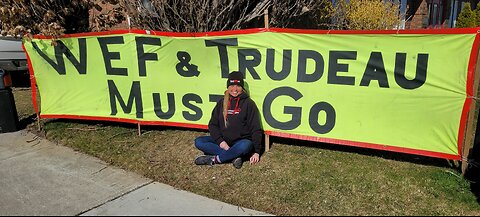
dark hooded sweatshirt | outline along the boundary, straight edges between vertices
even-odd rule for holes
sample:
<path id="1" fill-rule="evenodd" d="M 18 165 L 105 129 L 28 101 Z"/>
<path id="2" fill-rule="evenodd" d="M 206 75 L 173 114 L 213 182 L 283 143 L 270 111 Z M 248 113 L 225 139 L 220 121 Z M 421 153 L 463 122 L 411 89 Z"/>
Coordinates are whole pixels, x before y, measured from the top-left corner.
<path id="1" fill-rule="evenodd" d="M 254 102 L 247 93 L 243 92 L 242 94 L 236 97 L 230 97 L 227 119 L 228 126 L 226 128 L 225 125 L 223 115 L 223 98 L 216 105 L 214 109 L 208 126 L 212 138 L 219 144 L 224 141 L 230 146 L 231 146 L 237 141 L 241 139 L 248 139 L 252 141 L 255 153 L 261 154 L 262 148 L 262 129 L 261 129 L 259 112 Z"/>

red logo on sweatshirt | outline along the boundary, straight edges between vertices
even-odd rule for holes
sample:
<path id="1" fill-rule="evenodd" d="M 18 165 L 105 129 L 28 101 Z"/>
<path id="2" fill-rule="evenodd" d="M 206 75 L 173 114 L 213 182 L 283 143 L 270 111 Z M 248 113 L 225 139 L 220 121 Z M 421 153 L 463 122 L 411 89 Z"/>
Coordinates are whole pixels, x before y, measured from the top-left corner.
<path id="1" fill-rule="evenodd" d="M 240 113 L 241 112 L 241 108 L 237 108 L 233 110 L 229 109 L 227 112 L 228 115 L 236 115 Z"/>

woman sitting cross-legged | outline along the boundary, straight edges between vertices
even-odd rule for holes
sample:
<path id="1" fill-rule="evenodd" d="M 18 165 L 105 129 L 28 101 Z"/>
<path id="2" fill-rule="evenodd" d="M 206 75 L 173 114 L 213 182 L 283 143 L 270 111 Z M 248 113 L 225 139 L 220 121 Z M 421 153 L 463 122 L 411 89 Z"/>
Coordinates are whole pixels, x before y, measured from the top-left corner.
<path id="1" fill-rule="evenodd" d="M 200 165 L 211 165 L 223 163 L 232 162 L 235 168 L 240 169 L 242 166 L 244 157 L 249 158 L 251 164 L 259 163 L 262 146 L 262 132 L 258 108 L 254 102 L 244 90 L 243 73 L 236 71 L 229 74 L 224 98 L 217 102 L 208 125 L 210 136 L 203 136 L 195 139 L 195 146 L 206 154 L 195 159 L 195 164 Z"/>

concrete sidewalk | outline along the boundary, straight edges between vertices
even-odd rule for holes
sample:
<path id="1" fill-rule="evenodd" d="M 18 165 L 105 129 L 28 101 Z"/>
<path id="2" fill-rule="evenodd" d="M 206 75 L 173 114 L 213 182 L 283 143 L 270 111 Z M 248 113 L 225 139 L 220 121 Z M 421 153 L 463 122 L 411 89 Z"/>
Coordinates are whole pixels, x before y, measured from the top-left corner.
<path id="1" fill-rule="evenodd" d="M 98 159 L 75 151 L 69 148 L 55 144 L 25 131 L 0 134 L 0 215 L 134 215 L 270 215 L 265 213 L 228 204 L 174 188 L 151 180 L 130 172 L 110 166 Z"/>

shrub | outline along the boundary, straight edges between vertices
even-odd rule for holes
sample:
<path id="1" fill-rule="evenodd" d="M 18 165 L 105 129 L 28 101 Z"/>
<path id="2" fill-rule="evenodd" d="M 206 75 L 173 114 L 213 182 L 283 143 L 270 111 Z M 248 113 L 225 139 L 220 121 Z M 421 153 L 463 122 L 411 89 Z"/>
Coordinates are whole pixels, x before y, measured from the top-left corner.
<path id="1" fill-rule="evenodd" d="M 333 28 L 338 29 L 367 30 L 381 30 L 398 28 L 400 23 L 399 8 L 398 4 L 391 1 L 375 0 L 350 0 L 348 4 L 346 0 L 338 0 L 335 9 L 333 17 Z"/>
<path id="2" fill-rule="evenodd" d="M 457 19 L 456 26 L 458 28 L 463 28 L 476 27 L 477 25 L 477 20 L 476 13 L 473 11 L 472 11 L 470 3 L 466 3 L 463 8 Z"/>

